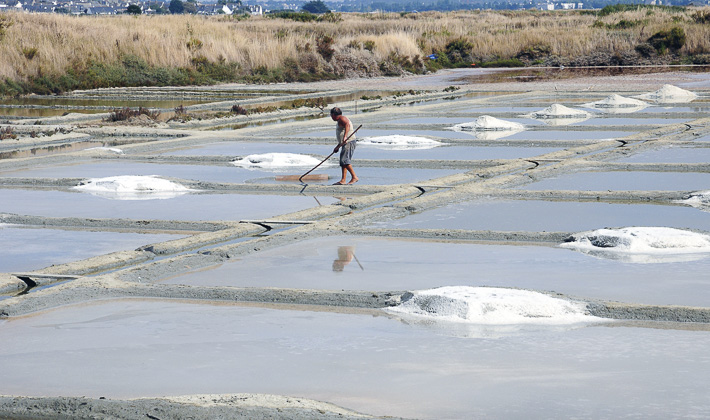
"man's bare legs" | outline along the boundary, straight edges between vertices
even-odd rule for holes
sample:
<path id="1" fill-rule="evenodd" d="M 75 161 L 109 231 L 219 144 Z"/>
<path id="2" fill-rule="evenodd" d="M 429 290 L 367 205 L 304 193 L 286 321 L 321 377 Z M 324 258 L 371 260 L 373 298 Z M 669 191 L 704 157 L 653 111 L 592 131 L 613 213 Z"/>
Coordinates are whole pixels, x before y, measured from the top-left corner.
<path id="1" fill-rule="evenodd" d="M 340 181 L 335 184 L 340 184 L 342 185 L 346 184 L 347 177 L 347 173 L 350 173 L 351 178 L 350 182 L 347 182 L 348 184 L 352 184 L 356 183 L 359 179 L 356 175 L 353 168 L 351 164 L 347 164 L 349 165 L 341 166 L 342 175 Z"/>

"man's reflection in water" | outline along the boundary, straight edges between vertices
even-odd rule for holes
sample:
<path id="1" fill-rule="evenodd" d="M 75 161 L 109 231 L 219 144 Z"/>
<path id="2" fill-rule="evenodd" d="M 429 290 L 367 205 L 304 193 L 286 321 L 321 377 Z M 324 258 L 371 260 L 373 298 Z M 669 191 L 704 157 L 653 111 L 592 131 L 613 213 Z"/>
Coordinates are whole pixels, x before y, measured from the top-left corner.
<path id="1" fill-rule="evenodd" d="M 346 266 L 351 262 L 354 256 L 354 246 L 340 246 L 337 251 L 338 255 L 337 259 L 333 261 L 332 269 L 336 272 L 342 272 Z"/>

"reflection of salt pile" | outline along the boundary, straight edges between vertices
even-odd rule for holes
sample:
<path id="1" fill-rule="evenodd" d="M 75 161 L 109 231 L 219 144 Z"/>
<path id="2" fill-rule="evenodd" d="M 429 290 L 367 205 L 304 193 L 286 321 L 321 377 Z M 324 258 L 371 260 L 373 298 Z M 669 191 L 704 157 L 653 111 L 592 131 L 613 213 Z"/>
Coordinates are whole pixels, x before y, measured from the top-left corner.
<path id="1" fill-rule="evenodd" d="M 470 133 L 480 139 L 490 140 L 508 136 L 525 130 L 524 125 L 516 122 L 506 121 L 490 116 L 484 115 L 471 122 L 456 125 L 450 128 L 455 131 Z"/>
<path id="2" fill-rule="evenodd" d="M 648 100 L 658 103 L 686 103 L 694 100 L 698 97 L 695 93 L 679 88 L 675 86 L 666 84 L 657 91 L 636 96 L 636 98 Z"/>
<path id="3" fill-rule="evenodd" d="M 641 263 L 675 262 L 686 261 L 707 257 L 710 252 L 710 235 L 666 227 L 630 227 L 615 229 L 603 229 L 575 234 L 566 240 L 562 247 L 573 249 L 596 256 L 607 258 L 623 260 L 628 262 Z"/>
<path id="4" fill-rule="evenodd" d="M 257 168 L 261 169 L 276 170 L 295 167 L 313 167 L 321 161 L 311 156 L 305 155 L 286 153 L 268 153 L 266 154 L 254 154 L 232 161 L 233 165 L 249 169 L 253 169 Z"/>
<path id="5" fill-rule="evenodd" d="M 391 136 L 367 137 L 359 140 L 357 144 L 372 146 L 394 150 L 417 149 L 430 149 L 441 145 L 440 142 L 430 139 L 422 137 L 398 135 L 389 135 Z"/>
<path id="6" fill-rule="evenodd" d="M 120 200 L 133 200 L 166 199 L 173 198 L 187 193 L 191 191 L 189 188 L 174 182 L 152 176 L 118 176 L 112 177 L 89 179 L 72 188 L 106 198 Z"/>
<path id="7" fill-rule="evenodd" d="M 87 149 L 86 150 L 90 151 L 105 152 L 109 152 L 117 154 L 124 154 L 123 150 L 118 148 L 100 147 L 96 147 Z"/>
<path id="8" fill-rule="evenodd" d="M 643 101 L 631 98 L 624 97 L 613 93 L 612 95 L 602 100 L 582 105 L 584 107 L 598 109 L 608 113 L 629 113 L 639 111 L 650 105 Z"/>
<path id="9" fill-rule="evenodd" d="M 524 115 L 524 117 L 541 120 L 547 124 L 556 126 L 561 125 L 567 125 L 584 121 L 590 118 L 591 114 L 585 111 L 573 109 L 560 104 L 554 104 L 540 111 L 533 112 L 529 114 Z"/>
<path id="10" fill-rule="evenodd" d="M 566 324 L 592 321 L 600 319 L 585 314 L 584 304 L 551 297 L 547 295 L 530 291 L 512 289 L 481 287 L 453 286 L 414 292 L 406 295 L 401 304 L 388 310 L 393 312 L 436 320 L 475 324 L 498 325 L 525 324 Z"/>
<path id="11" fill-rule="evenodd" d="M 688 199 L 678 201 L 680 202 L 702 210 L 710 212 L 710 191 L 704 191 L 692 193 Z"/>

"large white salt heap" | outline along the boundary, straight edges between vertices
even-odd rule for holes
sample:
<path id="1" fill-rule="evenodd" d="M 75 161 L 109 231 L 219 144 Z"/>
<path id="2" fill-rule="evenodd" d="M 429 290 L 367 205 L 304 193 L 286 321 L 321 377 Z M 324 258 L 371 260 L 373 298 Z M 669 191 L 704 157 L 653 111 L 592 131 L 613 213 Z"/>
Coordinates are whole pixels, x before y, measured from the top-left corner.
<path id="1" fill-rule="evenodd" d="M 593 116 L 589 112 L 573 109 L 560 104 L 553 104 L 550 107 L 524 115 L 523 116 L 527 118 L 542 120 L 545 124 L 557 126 L 566 125 L 585 121 Z"/>
<path id="2" fill-rule="evenodd" d="M 121 200 L 137 200 L 166 199 L 173 198 L 188 193 L 192 190 L 180 184 L 152 175 L 150 176 L 120 176 L 88 179 L 73 188 L 80 191 L 84 191 L 99 196 L 110 199 Z"/>
<path id="3" fill-rule="evenodd" d="M 441 142 L 434 140 L 422 137 L 398 135 L 389 135 L 391 136 L 367 137 L 363 138 L 358 141 L 358 144 L 366 146 L 372 146 L 385 149 L 394 150 L 430 149 L 441 145 Z"/>
<path id="4" fill-rule="evenodd" d="M 499 131 L 514 130 L 521 131 L 525 129 L 524 125 L 519 123 L 499 119 L 485 114 L 484 116 L 478 117 L 475 121 L 456 125 L 450 128 L 455 131 Z"/>
<path id="5" fill-rule="evenodd" d="M 649 103 L 636 99 L 624 97 L 617 94 L 613 94 L 602 100 L 585 104 L 581 106 L 588 108 L 598 109 L 604 112 L 611 113 L 629 113 L 641 110 L 649 106 Z"/>
<path id="6" fill-rule="evenodd" d="M 575 234 L 559 246 L 580 251 L 591 255 L 637 263 L 647 263 L 676 262 L 694 260 L 710 256 L 710 235 L 679 229 L 664 227 L 629 227 L 614 229 L 601 229 Z"/>
<path id="7" fill-rule="evenodd" d="M 320 163 L 320 160 L 312 156 L 287 153 L 267 153 L 265 154 L 255 154 L 231 161 L 233 165 L 249 169 L 257 169 L 278 170 L 296 167 L 312 167 Z"/>
<path id="8" fill-rule="evenodd" d="M 586 314 L 584 303 L 555 298 L 538 292 L 514 289 L 485 287 L 451 286 L 434 289 L 415 291 L 404 297 L 402 303 L 386 310 L 394 313 L 439 321 L 487 325 L 540 324 L 557 325 L 596 321 L 601 319 Z"/>
<path id="9" fill-rule="evenodd" d="M 648 100 L 661 104 L 670 103 L 687 103 L 697 99 L 697 94 L 677 87 L 672 85 L 666 84 L 656 91 L 636 96 L 636 98 Z"/>

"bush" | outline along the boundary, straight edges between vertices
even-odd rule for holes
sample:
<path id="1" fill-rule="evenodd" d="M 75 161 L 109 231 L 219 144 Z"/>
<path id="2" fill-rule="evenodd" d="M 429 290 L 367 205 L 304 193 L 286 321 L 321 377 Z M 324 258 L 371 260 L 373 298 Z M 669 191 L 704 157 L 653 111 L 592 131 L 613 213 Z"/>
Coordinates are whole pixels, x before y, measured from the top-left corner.
<path id="1" fill-rule="evenodd" d="M 659 53 L 664 53 L 668 48 L 672 51 L 677 51 L 685 45 L 686 37 L 684 30 L 679 27 L 675 27 L 668 31 L 660 31 L 650 37 L 647 42 L 656 49 Z"/>
<path id="2" fill-rule="evenodd" d="M 471 52 L 473 48 L 473 44 L 464 38 L 459 38 L 448 43 L 445 48 L 447 59 L 455 66 L 460 66 L 472 63 Z"/>
<path id="3" fill-rule="evenodd" d="M 656 51 L 654 47 L 648 43 L 642 43 L 637 45 L 636 44 L 635 51 L 638 53 L 642 56 L 647 58 L 652 56 L 654 55 Z"/>
<path id="4" fill-rule="evenodd" d="M 237 104 L 236 104 L 232 106 L 231 111 L 232 113 L 240 115 L 247 115 L 248 113 L 247 109 Z"/>
<path id="5" fill-rule="evenodd" d="M 327 35 L 321 35 L 317 41 L 317 45 L 316 50 L 326 61 L 330 61 L 335 51 L 333 47 L 334 40 L 331 36 Z"/>
<path id="6" fill-rule="evenodd" d="M 12 139 L 16 139 L 17 137 L 13 132 L 13 128 L 8 126 L 9 127 L 0 128 L 0 140 Z"/>
<path id="7" fill-rule="evenodd" d="M 38 52 L 37 48 L 33 47 L 25 47 L 21 50 L 23 55 L 26 59 L 31 60 L 36 56 Z"/>
<path id="8" fill-rule="evenodd" d="M 693 21 L 700 24 L 710 24 L 710 11 L 701 10 L 696 12 L 692 15 L 692 17 Z"/>
<path id="9" fill-rule="evenodd" d="M 308 12 L 281 11 L 276 11 L 278 12 L 268 13 L 266 16 L 273 19 L 277 18 L 293 20 L 299 22 L 309 22 L 318 20 L 318 16 Z"/>

